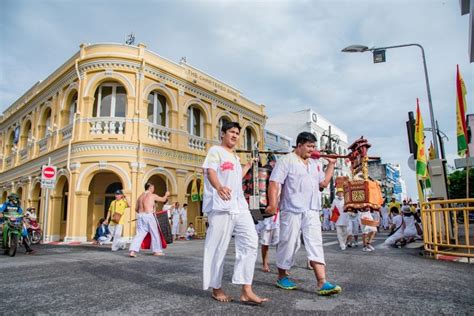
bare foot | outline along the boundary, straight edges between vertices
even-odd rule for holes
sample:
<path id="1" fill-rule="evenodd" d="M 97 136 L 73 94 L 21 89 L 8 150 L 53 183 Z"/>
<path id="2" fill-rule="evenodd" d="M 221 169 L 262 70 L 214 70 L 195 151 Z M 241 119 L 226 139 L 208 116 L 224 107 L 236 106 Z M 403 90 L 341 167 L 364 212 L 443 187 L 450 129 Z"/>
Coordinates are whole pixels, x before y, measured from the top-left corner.
<path id="1" fill-rule="evenodd" d="M 163 256 L 166 255 L 162 252 L 155 252 L 154 251 L 153 256 Z"/>
<path id="2" fill-rule="evenodd" d="M 285 273 L 286 276 L 290 276 L 291 274 L 292 273 L 288 270 L 286 270 Z"/>
<path id="3" fill-rule="evenodd" d="M 242 292 L 240 298 L 240 302 L 244 304 L 259 305 L 265 302 L 269 301 L 269 299 L 267 298 L 262 298 L 256 295 L 251 288 L 244 289 L 243 287 Z"/>
<path id="4" fill-rule="evenodd" d="M 134 258 L 137 257 L 136 253 L 133 251 L 132 250 L 129 254 L 129 258 L 130 257 Z"/>
<path id="5" fill-rule="evenodd" d="M 218 289 L 213 289 L 212 298 L 220 302 L 231 302 L 233 301 L 232 297 L 229 296 L 225 294 L 225 292 L 220 288 Z"/>
<path id="6" fill-rule="evenodd" d="M 264 272 L 270 272 L 270 269 L 268 264 L 264 264 L 262 270 Z"/>

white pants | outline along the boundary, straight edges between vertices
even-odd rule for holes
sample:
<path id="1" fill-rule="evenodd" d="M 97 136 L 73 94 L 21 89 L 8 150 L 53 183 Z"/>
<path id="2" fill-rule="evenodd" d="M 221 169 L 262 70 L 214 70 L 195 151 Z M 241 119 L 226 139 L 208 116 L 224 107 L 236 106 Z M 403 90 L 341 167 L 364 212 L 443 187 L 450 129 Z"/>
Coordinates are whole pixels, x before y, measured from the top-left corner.
<path id="1" fill-rule="evenodd" d="M 140 248 L 142 242 L 145 237 L 149 232 L 151 236 L 151 248 L 153 252 L 162 252 L 161 239 L 159 233 L 156 219 L 152 213 L 142 213 L 137 215 L 137 232 L 135 237 L 134 237 L 130 246 L 130 251 L 138 252 Z"/>
<path id="2" fill-rule="evenodd" d="M 173 222 L 172 227 L 172 235 L 178 235 L 179 233 L 179 219 L 175 220 L 173 218 L 172 224 Z"/>
<path id="3" fill-rule="evenodd" d="M 403 230 L 402 232 L 400 228 L 399 230 L 385 240 L 384 243 L 386 245 L 393 245 L 399 240 L 402 238 L 403 238 Z"/>
<path id="4" fill-rule="evenodd" d="M 278 244 L 279 240 L 279 233 L 280 229 L 278 228 L 274 228 L 276 229 L 271 229 L 267 230 L 263 229 L 260 234 L 260 244 L 262 245 L 271 246 L 275 246 Z"/>
<path id="5" fill-rule="evenodd" d="M 346 246 L 347 239 L 348 235 L 348 227 L 344 225 L 336 225 L 337 237 L 341 248 L 345 248 Z"/>
<path id="6" fill-rule="evenodd" d="M 112 225 L 112 223 L 109 227 L 110 232 L 113 239 L 111 250 L 116 251 L 125 247 L 125 243 L 123 242 L 121 237 L 122 237 L 123 226 L 122 224 L 118 224 Z"/>
<path id="7" fill-rule="evenodd" d="M 354 219 L 349 219 L 348 222 L 347 228 L 347 232 L 349 236 L 358 236 L 359 234 L 359 227 L 360 227 L 358 218 L 357 217 Z"/>
<path id="8" fill-rule="evenodd" d="M 300 231 L 303 233 L 304 245 L 308 256 L 308 260 L 317 262 L 325 265 L 325 263 L 322 239 L 321 222 L 317 211 L 310 210 L 299 213 L 294 213 L 282 210 L 281 212 L 280 225 L 280 241 L 278 245 L 276 254 L 277 260 L 277 267 L 288 271 L 294 263 L 294 257 L 298 247 Z"/>
<path id="9" fill-rule="evenodd" d="M 328 231 L 331 229 L 330 223 L 330 219 L 328 218 L 323 218 L 323 230 Z"/>
<path id="10" fill-rule="evenodd" d="M 331 221 L 330 222 L 330 230 L 335 230 L 335 223 Z"/>
<path id="11" fill-rule="evenodd" d="M 208 215 L 208 221 L 209 225 L 206 236 L 205 243 L 203 263 L 203 287 L 205 291 L 209 288 L 217 289 L 221 288 L 223 274 L 224 262 L 225 257 L 232 234 L 235 238 L 235 250 L 236 256 L 232 281 L 235 284 L 248 285 L 252 284 L 258 248 L 258 237 L 253 220 L 249 212 L 245 212 L 237 214 L 230 214 L 229 212 L 215 211 L 211 211 Z"/>
<path id="12" fill-rule="evenodd" d="M 97 242 L 101 245 L 105 244 L 106 243 L 110 242 L 111 238 L 111 235 L 106 235 L 108 236 L 102 236 L 98 238 Z"/>
<path id="13" fill-rule="evenodd" d="M 389 219 L 387 215 L 386 216 L 382 216 L 382 226 L 384 229 L 388 229 L 389 225 Z"/>

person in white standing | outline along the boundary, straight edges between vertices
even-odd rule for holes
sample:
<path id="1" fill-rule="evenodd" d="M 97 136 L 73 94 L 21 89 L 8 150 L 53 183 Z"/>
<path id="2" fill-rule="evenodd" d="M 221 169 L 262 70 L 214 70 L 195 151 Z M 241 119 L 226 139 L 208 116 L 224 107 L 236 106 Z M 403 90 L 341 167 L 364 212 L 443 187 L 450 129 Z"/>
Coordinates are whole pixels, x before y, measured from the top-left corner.
<path id="1" fill-rule="evenodd" d="M 139 252 L 142 242 L 149 232 L 151 236 L 151 248 L 155 256 L 163 256 L 163 250 L 161 242 L 161 238 L 158 229 L 158 225 L 155 216 L 155 202 L 166 202 L 170 193 L 166 191 L 165 196 L 161 197 L 154 193 L 154 185 L 151 183 L 145 183 L 145 192 L 141 194 L 137 201 L 136 209 L 137 215 L 137 232 L 131 243 L 129 250 L 129 257 L 137 257 L 136 253 Z"/>
<path id="2" fill-rule="evenodd" d="M 241 128 L 237 122 L 225 122 L 221 129 L 221 144 L 210 148 L 203 165 L 204 179 L 203 211 L 207 214 L 209 224 L 205 241 L 203 265 L 203 289 L 212 288 L 212 297 L 216 300 L 222 302 L 231 302 L 233 298 L 226 294 L 222 287 L 223 268 L 224 260 L 232 235 L 234 235 L 236 258 L 232 283 L 242 285 L 240 301 L 246 303 L 261 304 L 269 299 L 259 297 L 253 292 L 252 285 L 255 265 L 258 249 L 258 236 L 246 201 L 243 193 L 242 182 L 243 177 L 251 167 L 252 161 L 250 161 L 242 168 L 239 157 L 235 154 L 234 150 L 239 141 Z"/>
<path id="3" fill-rule="evenodd" d="M 322 229 L 325 231 L 329 231 L 331 229 L 330 222 L 330 215 L 331 213 L 329 207 L 326 205 L 325 205 L 322 210 L 323 221 L 323 225 Z"/>
<path id="4" fill-rule="evenodd" d="M 360 231 L 359 214 L 356 210 L 352 210 L 347 212 L 348 218 L 348 227 L 347 231 L 348 235 L 347 242 L 347 246 L 351 248 L 352 247 L 358 247 L 358 239 Z"/>
<path id="5" fill-rule="evenodd" d="M 389 228 L 389 216 L 388 209 L 385 203 L 381 206 L 380 211 L 381 217 L 382 219 L 381 226 L 384 230 L 388 230 Z"/>
<path id="6" fill-rule="evenodd" d="M 172 221 L 172 230 L 173 240 L 176 240 L 178 237 L 179 232 L 180 212 L 180 204 L 177 202 L 176 201 L 172 210 L 171 209 Z"/>
<path id="7" fill-rule="evenodd" d="M 336 208 L 339 212 L 339 216 L 335 224 L 336 228 L 337 236 L 341 250 L 346 250 L 346 246 L 348 234 L 348 216 L 347 212 L 344 212 L 344 196 L 343 198 L 344 193 L 342 188 L 336 188 L 336 197 L 333 201 L 331 207 L 331 212 L 334 212 Z"/>
<path id="8" fill-rule="evenodd" d="M 187 204 L 185 203 L 182 208 L 179 209 L 179 214 L 180 218 L 179 225 L 179 232 L 180 238 L 186 238 L 187 222 Z"/>
<path id="9" fill-rule="evenodd" d="M 321 223 L 319 216 L 319 211 L 321 207 L 320 188 L 328 185 L 333 174 L 336 160 L 327 157 L 328 165 L 324 173 L 319 162 L 310 158 L 315 149 L 316 139 L 314 135 L 308 132 L 302 132 L 297 137 L 295 150 L 281 158 L 277 163 L 270 177 L 269 194 L 269 205 L 266 213 L 275 214 L 277 210 L 278 198 L 280 202 L 280 241 L 277 248 L 277 259 L 278 275 L 277 286 L 284 289 L 291 290 L 296 288 L 296 284 L 288 278 L 287 273 L 294 263 L 295 253 L 301 231 L 303 236 L 305 248 L 317 281 L 317 294 L 322 295 L 333 295 L 342 291 L 341 287 L 326 281 L 326 272 L 322 238 Z M 281 188 L 280 200 L 278 197 Z"/>

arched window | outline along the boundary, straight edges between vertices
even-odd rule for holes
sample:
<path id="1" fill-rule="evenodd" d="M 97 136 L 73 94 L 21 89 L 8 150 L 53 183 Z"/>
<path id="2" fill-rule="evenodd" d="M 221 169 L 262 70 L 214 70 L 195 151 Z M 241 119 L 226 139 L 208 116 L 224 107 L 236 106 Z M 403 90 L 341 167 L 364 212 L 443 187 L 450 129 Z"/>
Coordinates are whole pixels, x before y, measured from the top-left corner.
<path id="1" fill-rule="evenodd" d="M 77 92 L 76 92 L 71 99 L 71 101 L 69 105 L 69 124 L 72 124 L 73 122 L 75 112 L 76 114 L 77 108 L 77 102 L 78 96 Z"/>
<path id="2" fill-rule="evenodd" d="M 119 84 L 111 82 L 108 82 L 103 84 L 98 87 L 95 93 L 95 97 L 93 109 L 93 117 L 125 117 L 126 112 L 127 98 L 126 91 L 124 87 Z"/>
<path id="3" fill-rule="evenodd" d="M 47 136 L 50 135 L 51 131 L 52 123 L 51 117 L 52 113 L 51 112 L 51 108 L 48 107 L 44 112 L 42 117 L 40 121 L 39 132 L 39 139 L 42 139 Z"/>
<path id="4" fill-rule="evenodd" d="M 250 127 L 246 127 L 245 132 L 245 146 L 246 150 L 252 150 L 254 146 L 256 139 L 254 134 L 251 128 Z"/>
<path id="5" fill-rule="evenodd" d="M 167 106 L 166 97 L 156 91 L 154 91 L 148 95 L 148 104 L 147 117 L 149 122 L 159 125 L 163 126 L 167 126 Z"/>
<path id="6" fill-rule="evenodd" d="M 216 134 L 216 139 L 220 140 L 221 138 L 221 131 L 222 127 L 224 124 L 225 123 L 231 122 L 231 120 L 227 117 L 224 116 L 219 119 L 219 122 L 216 128 L 217 129 Z"/>
<path id="7" fill-rule="evenodd" d="M 8 139 L 7 140 L 6 146 L 5 153 L 7 156 L 11 154 L 13 146 L 14 146 L 14 130 L 12 130 L 9 135 Z"/>
<path id="8" fill-rule="evenodd" d="M 32 141 L 32 126 L 31 121 L 27 121 L 22 131 L 22 133 L 20 139 L 20 146 L 21 148 L 25 148 L 28 144 L 28 143 Z"/>
<path id="9" fill-rule="evenodd" d="M 201 111 L 198 107 L 194 106 L 190 106 L 188 109 L 187 113 L 188 117 L 188 133 L 191 135 L 202 137 L 204 136 L 203 129 L 203 120 L 202 116 Z"/>

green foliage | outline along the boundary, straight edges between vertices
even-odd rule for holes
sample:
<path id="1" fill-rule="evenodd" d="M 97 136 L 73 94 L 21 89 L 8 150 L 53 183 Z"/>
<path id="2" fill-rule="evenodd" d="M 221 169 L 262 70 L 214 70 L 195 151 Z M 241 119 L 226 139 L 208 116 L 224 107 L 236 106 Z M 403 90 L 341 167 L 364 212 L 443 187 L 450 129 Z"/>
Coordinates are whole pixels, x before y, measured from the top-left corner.
<path id="1" fill-rule="evenodd" d="M 450 199 L 461 199 L 466 198 L 466 170 L 458 170 L 448 175 L 448 190 Z M 469 173 L 469 196 L 470 198 L 474 197 L 474 170 L 470 168 Z"/>

